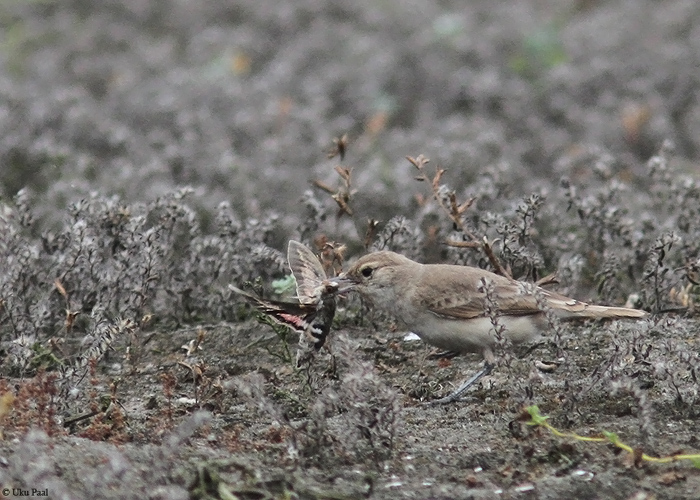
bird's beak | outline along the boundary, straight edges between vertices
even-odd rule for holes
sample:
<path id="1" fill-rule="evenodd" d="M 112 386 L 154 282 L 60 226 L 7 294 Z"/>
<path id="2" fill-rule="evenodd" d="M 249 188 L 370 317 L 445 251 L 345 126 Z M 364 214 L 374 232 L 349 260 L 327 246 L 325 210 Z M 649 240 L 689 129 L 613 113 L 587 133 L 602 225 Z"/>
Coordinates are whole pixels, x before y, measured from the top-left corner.
<path id="1" fill-rule="evenodd" d="M 333 287 L 337 289 L 336 293 L 343 293 L 351 290 L 357 285 L 356 281 L 346 275 L 346 273 L 341 273 L 338 277 L 331 278 L 326 281 Z"/>

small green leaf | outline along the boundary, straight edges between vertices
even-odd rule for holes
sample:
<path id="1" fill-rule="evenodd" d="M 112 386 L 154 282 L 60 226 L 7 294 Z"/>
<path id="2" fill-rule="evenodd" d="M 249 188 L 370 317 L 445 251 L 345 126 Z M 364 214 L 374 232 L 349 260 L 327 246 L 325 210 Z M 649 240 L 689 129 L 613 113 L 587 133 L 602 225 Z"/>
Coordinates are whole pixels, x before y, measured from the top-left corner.
<path id="1" fill-rule="evenodd" d="M 275 293 L 279 295 L 284 295 L 289 294 L 293 292 L 296 286 L 296 282 L 294 276 L 290 274 L 281 279 L 272 281 L 271 285 Z"/>
<path id="2" fill-rule="evenodd" d="M 602 433 L 611 443 L 612 444 L 617 445 L 619 442 L 619 438 L 617 434 L 613 432 L 602 431 Z"/>
<path id="3" fill-rule="evenodd" d="M 540 414 L 538 406 L 532 405 L 526 408 L 526 409 L 530 415 L 532 420 L 527 425 L 544 425 L 549 417 L 547 416 L 543 416 Z"/>

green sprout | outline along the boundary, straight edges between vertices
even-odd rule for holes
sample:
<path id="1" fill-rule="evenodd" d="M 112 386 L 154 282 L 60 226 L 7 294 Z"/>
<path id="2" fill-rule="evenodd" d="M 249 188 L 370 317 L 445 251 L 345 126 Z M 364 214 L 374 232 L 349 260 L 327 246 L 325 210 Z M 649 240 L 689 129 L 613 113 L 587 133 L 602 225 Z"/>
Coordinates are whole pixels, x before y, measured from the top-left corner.
<path id="1" fill-rule="evenodd" d="M 556 436 L 561 437 L 571 438 L 578 441 L 609 443 L 623 450 L 644 461 L 655 463 L 669 463 L 681 460 L 689 460 L 695 468 L 700 468 L 700 454 L 675 454 L 663 457 L 655 457 L 642 453 L 621 441 L 616 433 L 604 431 L 601 433 L 603 436 L 594 437 L 582 436 L 576 433 L 560 431 L 548 423 L 549 416 L 540 415 L 539 408 L 535 404 L 526 408 L 531 420 L 526 423 L 529 425 L 542 427 L 546 429 Z"/>

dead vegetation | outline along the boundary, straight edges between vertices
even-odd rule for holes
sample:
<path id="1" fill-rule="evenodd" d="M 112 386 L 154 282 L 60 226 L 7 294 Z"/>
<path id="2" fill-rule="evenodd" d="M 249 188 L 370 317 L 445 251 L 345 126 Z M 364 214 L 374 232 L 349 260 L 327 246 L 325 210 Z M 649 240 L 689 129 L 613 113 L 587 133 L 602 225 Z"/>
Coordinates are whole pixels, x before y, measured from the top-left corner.
<path id="1" fill-rule="evenodd" d="M 328 7 L 314 1 L 286 5 L 290 16 L 268 11 L 255 2 L 161 9 L 156 1 L 115 5 L 19 3 L 0 7 L 6 22 L 0 144 L 0 487 L 49 489 L 54 498 L 491 498 L 497 490 L 511 496 L 532 491 L 540 498 L 696 498 L 700 477 L 691 463 L 648 464 L 639 457 L 692 455 L 698 451 L 698 299 L 700 295 L 700 182 L 697 177 L 696 105 L 686 99 L 697 86 L 684 56 L 675 61 L 647 46 L 647 30 L 630 28 L 630 18 L 646 17 L 670 41 L 699 14 L 693 2 L 674 1 L 671 9 L 640 7 L 636 17 L 609 3 L 577 3 L 550 24 L 542 21 L 537 2 L 424 5 L 420 13 L 369 3 Z M 317 253 L 326 272 L 333 275 L 364 252 L 388 248 L 422 261 L 473 265 L 598 303 L 634 305 L 653 313 L 648 321 L 561 325 L 551 315 L 548 341 L 521 353 L 499 345 L 501 364 L 464 402 L 444 409 L 418 405 L 448 391 L 477 361 L 429 351 L 353 297 L 342 298 L 328 344 L 300 371 L 293 361 L 294 336 L 256 321 L 227 285 L 251 282 L 262 297 L 283 298 L 290 284 L 283 250 L 289 238 L 302 241 Z M 633 454 L 571 438 L 601 430 L 617 433 Z M 632 51 L 616 56 L 630 64 L 599 64 L 577 48 L 587 46 Z M 537 406 L 568 439 L 520 420 L 524 408 Z M 621 34 L 625 47 L 605 44 L 609 33 Z M 500 48 L 516 45 L 512 59 L 500 60 Z M 495 31 L 488 19 L 500 19 L 504 27 Z M 497 306 L 488 317 L 498 330 Z M 280 43 L 281 33 L 295 36 L 291 43 Z"/>

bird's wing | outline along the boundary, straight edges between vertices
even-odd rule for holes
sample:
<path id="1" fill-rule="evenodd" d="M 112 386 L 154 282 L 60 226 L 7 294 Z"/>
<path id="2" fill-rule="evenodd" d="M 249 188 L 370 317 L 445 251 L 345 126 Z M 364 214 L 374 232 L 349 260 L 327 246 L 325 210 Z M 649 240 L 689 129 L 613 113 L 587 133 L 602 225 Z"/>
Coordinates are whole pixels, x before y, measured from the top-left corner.
<path id="1" fill-rule="evenodd" d="M 469 296 L 467 300 L 454 299 L 448 302 L 442 301 L 433 304 L 428 307 L 429 311 L 441 317 L 457 319 L 469 319 L 485 316 L 485 303 L 486 297 L 484 293 L 477 293 Z M 498 307 L 498 314 L 506 316 L 522 316 L 534 314 L 541 312 L 533 296 L 514 294 L 500 295 L 495 299 Z"/>
<path id="2" fill-rule="evenodd" d="M 494 286 L 494 299 L 497 304 L 499 314 L 506 316 L 521 316 L 535 314 L 543 311 L 534 294 L 523 284 L 513 281 L 499 280 Z M 429 310 L 433 313 L 447 318 L 462 319 L 476 318 L 485 314 L 485 294 L 475 288 L 460 296 L 456 296 L 452 293 L 446 293 L 432 301 L 429 306 Z M 594 306 L 542 288 L 538 288 L 547 307 L 551 308 L 559 317 L 598 317 L 615 316 L 614 312 L 621 316 L 633 316 L 633 314 L 625 314 L 618 309 L 613 310 L 604 306 Z"/>
<path id="3" fill-rule="evenodd" d="M 315 304 L 319 302 L 322 289 L 321 285 L 327 278 L 326 274 L 320 262 L 314 253 L 307 247 L 301 243 L 290 239 L 288 246 L 288 263 L 296 282 L 297 297 L 302 304 Z"/>
<path id="4" fill-rule="evenodd" d="M 432 313 L 446 318 L 467 319 L 484 316 L 486 295 L 479 288 L 482 276 L 492 281 L 494 289 L 494 299 L 497 304 L 499 315 L 518 316 L 536 314 L 541 312 L 534 295 L 528 292 L 524 286 L 516 281 L 480 270 L 470 269 L 469 275 L 457 276 L 455 281 L 444 283 L 432 288 L 431 298 L 426 301 L 428 308 Z"/>

